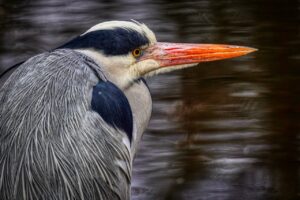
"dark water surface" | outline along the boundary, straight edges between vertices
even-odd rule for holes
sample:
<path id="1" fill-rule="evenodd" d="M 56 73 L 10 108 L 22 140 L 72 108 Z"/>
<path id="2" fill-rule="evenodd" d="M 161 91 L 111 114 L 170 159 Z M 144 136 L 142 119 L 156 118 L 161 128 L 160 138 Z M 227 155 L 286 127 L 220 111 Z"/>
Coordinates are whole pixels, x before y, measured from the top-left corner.
<path id="1" fill-rule="evenodd" d="M 210 200 L 261 199 L 300 199 L 299 153 L 300 147 L 300 2 L 296 0 L 254 0 L 244 1 L 238 0 L 166 1 L 134 0 L 130 1 L 120 0 L 104 1 L 88 0 L 84 1 L 74 0 L 2 0 L 0 4 L 0 66 L 1 70 L 23 59 L 43 51 L 56 47 L 95 24 L 103 21 L 116 19 L 121 20 L 135 19 L 145 23 L 157 34 L 158 40 L 163 41 L 206 43 L 225 43 L 251 46 L 261 50 L 251 55 L 235 59 L 202 64 L 197 67 L 178 72 L 162 75 L 148 79 L 154 102 L 152 119 L 144 137 L 134 165 L 133 182 L 133 200 L 195 200 L 206 199 Z"/>

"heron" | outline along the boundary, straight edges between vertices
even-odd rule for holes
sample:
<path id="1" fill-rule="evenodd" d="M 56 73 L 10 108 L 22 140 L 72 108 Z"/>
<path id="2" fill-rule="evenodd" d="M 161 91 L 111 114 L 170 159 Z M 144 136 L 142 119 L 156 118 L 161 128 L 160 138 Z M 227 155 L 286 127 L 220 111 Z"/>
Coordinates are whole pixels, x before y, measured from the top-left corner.
<path id="1" fill-rule="evenodd" d="M 100 23 L 92 27 L 85 32 L 55 49 L 39 54 L 11 67 L 0 76 L 0 200 L 125 200 L 130 199 L 131 172 L 133 160 L 143 133 L 147 126 L 151 115 L 152 103 L 150 92 L 144 77 L 195 66 L 202 62 L 217 60 L 245 55 L 256 50 L 249 47 L 229 45 L 173 43 L 157 42 L 155 34 L 144 24 L 136 21 L 110 21 Z"/>

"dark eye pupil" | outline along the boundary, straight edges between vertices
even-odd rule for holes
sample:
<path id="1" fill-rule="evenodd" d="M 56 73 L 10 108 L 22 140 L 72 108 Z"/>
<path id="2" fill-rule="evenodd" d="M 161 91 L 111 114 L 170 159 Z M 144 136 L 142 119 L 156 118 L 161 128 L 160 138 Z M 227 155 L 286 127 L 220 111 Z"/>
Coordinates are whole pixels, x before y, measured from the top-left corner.
<path id="1" fill-rule="evenodd" d="M 136 49 L 138 50 L 135 50 L 135 55 L 139 55 L 140 54 L 140 50 Z"/>

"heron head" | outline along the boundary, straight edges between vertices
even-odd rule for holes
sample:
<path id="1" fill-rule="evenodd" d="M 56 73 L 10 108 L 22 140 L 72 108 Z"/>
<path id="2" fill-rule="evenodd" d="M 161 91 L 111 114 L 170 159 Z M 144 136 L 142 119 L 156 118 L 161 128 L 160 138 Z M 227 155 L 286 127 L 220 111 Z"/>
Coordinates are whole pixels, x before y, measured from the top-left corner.
<path id="1" fill-rule="evenodd" d="M 197 65 L 198 63 L 241 56 L 256 50 L 252 48 L 239 46 L 211 44 L 197 44 L 175 43 L 157 42 L 155 35 L 146 25 L 135 21 L 110 21 L 95 25 L 75 39 L 61 47 L 75 49 L 93 58 L 100 66 L 104 68 L 105 73 L 120 87 L 126 87 L 135 80 L 143 76 L 149 76 L 157 74 L 180 69 Z"/>

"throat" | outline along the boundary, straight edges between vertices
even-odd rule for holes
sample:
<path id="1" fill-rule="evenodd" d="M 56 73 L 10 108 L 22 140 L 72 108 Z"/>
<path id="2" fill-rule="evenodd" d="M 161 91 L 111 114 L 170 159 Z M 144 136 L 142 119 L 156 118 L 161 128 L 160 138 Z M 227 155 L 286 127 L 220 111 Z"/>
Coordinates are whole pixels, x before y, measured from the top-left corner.
<path id="1" fill-rule="evenodd" d="M 141 79 L 139 79 L 134 82 L 131 86 L 124 90 L 124 93 L 128 100 L 132 111 L 133 119 L 133 136 L 131 150 L 133 156 L 133 158 L 137 150 L 138 146 L 138 145 L 144 132 L 148 125 L 151 116 L 152 108 L 152 101 L 150 93 L 147 85 L 146 84 L 145 80 Z"/>

